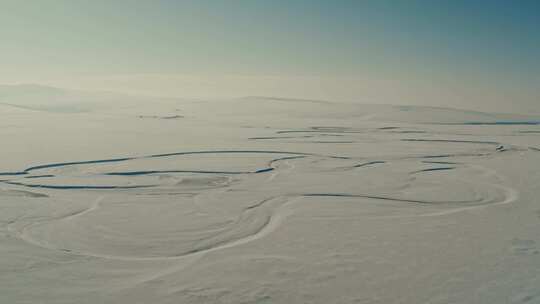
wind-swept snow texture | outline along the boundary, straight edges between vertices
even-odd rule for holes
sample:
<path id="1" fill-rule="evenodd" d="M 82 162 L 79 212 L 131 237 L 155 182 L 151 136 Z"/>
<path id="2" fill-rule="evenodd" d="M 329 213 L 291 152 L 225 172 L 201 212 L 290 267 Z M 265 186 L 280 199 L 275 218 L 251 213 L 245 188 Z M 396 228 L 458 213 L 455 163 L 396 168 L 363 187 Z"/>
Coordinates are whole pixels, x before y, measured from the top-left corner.
<path id="1" fill-rule="evenodd" d="M 37 86 L 1 86 L 0 95 L 0 303 L 500 303 L 540 303 L 540 289 L 540 117 L 484 113 L 442 108 L 348 104 L 262 97 L 220 100 L 133 99 L 129 97 L 69 91 Z"/>

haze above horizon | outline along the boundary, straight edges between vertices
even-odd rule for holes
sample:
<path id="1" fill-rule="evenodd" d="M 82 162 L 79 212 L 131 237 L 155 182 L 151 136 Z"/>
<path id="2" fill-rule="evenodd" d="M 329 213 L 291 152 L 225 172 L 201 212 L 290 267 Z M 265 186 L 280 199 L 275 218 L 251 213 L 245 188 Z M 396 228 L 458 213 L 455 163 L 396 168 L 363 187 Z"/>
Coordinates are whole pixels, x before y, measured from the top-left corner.
<path id="1" fill-rule="evenodd" d="M 540 64 L 537 58 L 540 46 L 539 2 L 533 1 L 348 1 L 295 0 L 291 1 L 91 1 L 20 1 L 2 0 L 0 35 L 3 39 L 0 60 L 0 83 L 32 83 L 68 88 L 115 91 L 174 97 L 232 97 L 258 95 L 374 103 L 413 104 L 520 113 L 540 113 Z"/>

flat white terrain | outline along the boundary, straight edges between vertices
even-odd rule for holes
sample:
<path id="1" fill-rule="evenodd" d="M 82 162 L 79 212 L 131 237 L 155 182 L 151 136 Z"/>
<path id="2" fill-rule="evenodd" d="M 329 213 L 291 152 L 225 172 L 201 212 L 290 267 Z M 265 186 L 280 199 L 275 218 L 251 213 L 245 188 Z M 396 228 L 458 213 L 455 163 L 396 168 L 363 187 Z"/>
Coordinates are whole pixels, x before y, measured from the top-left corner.
<path id="1" fill-rule="evenodd" d="M 36 86 L 1 86 L 0 91 L 0 303 L 412 303 L 540 303 L 540 117 L 475 112 L 441 108 L 351 104 L 261 97 L 208 101 L 142 98 L 101 93 L 83 93 Z"/>

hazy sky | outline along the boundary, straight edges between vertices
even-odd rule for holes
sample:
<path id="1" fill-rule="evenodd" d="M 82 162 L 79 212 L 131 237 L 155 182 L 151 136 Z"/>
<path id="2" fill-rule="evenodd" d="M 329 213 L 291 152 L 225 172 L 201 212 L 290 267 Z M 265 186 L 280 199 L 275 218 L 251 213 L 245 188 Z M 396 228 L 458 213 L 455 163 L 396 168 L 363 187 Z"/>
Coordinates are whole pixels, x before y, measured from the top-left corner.
<path id="1" fill-rule="evenodd" d="M 464 0 L 442 1 L 282 0 L 109 1 L 47 0 L 8 1 L 0 0 L 0 83 L 37 83 L 76 88 L 116 90 L 158 95 L 196 97 L 263 95 L 331 99 L 349 101 L 424 104 L 519 112 L 540 112 L 540 1 L 484 1 Z"/>

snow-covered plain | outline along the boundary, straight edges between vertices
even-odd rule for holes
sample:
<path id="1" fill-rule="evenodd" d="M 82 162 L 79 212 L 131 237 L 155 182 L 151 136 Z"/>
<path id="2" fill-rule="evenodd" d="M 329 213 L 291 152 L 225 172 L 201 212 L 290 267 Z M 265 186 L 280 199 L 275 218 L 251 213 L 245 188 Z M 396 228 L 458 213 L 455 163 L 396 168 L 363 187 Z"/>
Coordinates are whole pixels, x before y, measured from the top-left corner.
<path id="1" fill-rule="evenodd" d="M 132 97 L 105 93 L 76 92 L 30 85 L 0 87 L 0 303 L 413 303 L 540 303 L 540 117 L 476 112 L 429 107 L 347 104 L 317 101 L 258 97 L 207 101 Z"/>

